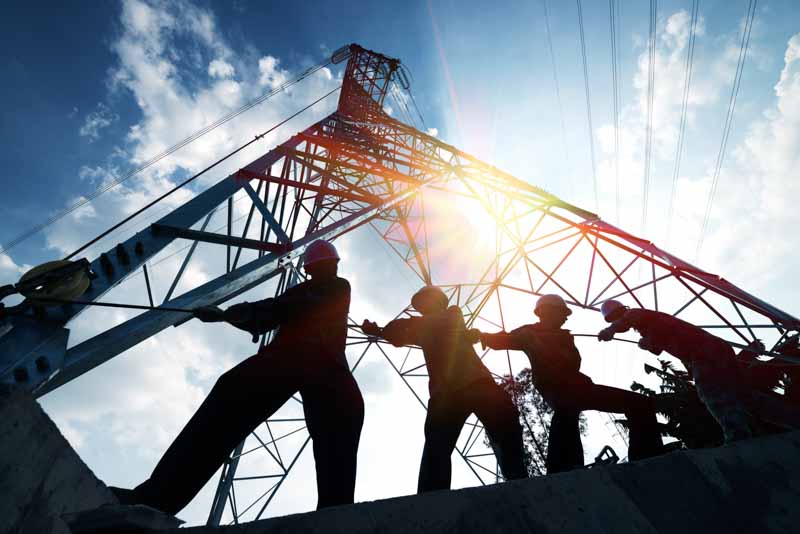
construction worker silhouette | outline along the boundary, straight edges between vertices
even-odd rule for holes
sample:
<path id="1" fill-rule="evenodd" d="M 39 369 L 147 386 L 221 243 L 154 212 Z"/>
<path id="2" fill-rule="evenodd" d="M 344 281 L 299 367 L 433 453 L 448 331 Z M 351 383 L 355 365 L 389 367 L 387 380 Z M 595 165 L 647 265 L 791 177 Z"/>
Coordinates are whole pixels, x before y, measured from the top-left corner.
<path id="1" fill-rule="evenodd" d="M 665 313 L 644 309 L 631 309 L 616 300 L 608 300 L 601 305 L 601 313 L 610 326 L 600 331 L 597 337 L 602 341 L 610 341 L 615 334 L 625 332 L 632 328 L 642 336 L 638 344 L 640 348 L 657 355 L 664 351 L 679 359 L 692 375 L 698 395 L 722 429 L 726 442 L 751 437 L 752 433 L 744 403 L 745 398 L 749 395 L 739 377 L 733 349 L 727 342 L 692 324 Z"/>
<path id="2" fill-rule="evenodd" d="M 216 307 L 198 308 L 194 315 L 204 322 L 227 322 L 254 335 L 278 328 L 273 341 L 220 377 L 206 399 L 159 461 L 150 478 L 131 491 L 119 489 L 115 491 L 123 504 L 145 504 L 173 515 L 183 509 L 223 463 L 235 446 L 298 391 L 302 398 L 307 427 L 312 439 L 317 478 L 318 508 L 353 503 L 357 453 L 364 414 L 363 399 L 357 384 L 350 372 L 345 355 L 347 320 L 350 301 L 350 286 L 346 280 L 337 276 L 339 257 L 333 245 L 319 239 L 310 245 L 304 253 L 304 267 L 310 279 L 288 289 L 278 297 L 250 303 L 237 304 L 224 311 Z"/>
<path id="3" fill-rule="evenodd" d="M 395 346 L 419 345 L 422 349 L 429 377 L 430 396 L 424 430 L 425 440 L 418 481 L 418 493 L 449 488 L 451 481 L 451 456 L 462 428 L 470 414 L 474 413 L 483 424 L 493 448 L 503 475 L 507 479 L 527 478 L 518 411 L 505 391 L 495 383 L 489 371 L 479 359 L 472 346 L 476 340 L 469 340 L 462 312 L 457 306 L 448 306 L 448 298 L 438 287 L 425 286 L 412 297 L 412 305 L 422 316 L 392 320 L 383 328 L 366 319 L 361 327 L 366 334 L 384 338 Z"/>
<path id="4" fill-rule="evenodd" d="M 580 372 L 581 358 L 571 333 L 561 328 L 572 312 L 559 295 L 544 295 L 537 301 L 534 312 L 539 318 L 539 322 L 522 326 L 512 331 L 492 334 L 480 333 L 480 343 L 493 349 L 520 350 L 525 352 L 530 361 L 534 385 L 554 412 L 551 422 L 546 464 L 548 474 L 570 470 L 584 466 L 583 450 L 579 428 L 580 411 L 589 410 L 625 414 L 628 420 L 630 432 L 628 457 L 632 460 L 643 459 L 660 453 L 663 447 L 652 400 L 645 396 L 629 391 L 597 384 Z"/>

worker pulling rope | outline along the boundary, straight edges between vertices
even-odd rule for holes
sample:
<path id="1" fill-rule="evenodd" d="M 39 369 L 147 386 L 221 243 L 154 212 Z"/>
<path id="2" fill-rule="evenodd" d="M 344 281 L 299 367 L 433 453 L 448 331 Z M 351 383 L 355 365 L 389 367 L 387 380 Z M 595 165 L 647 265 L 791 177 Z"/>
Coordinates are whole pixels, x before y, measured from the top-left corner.
<path id="1" fill-rule="evenodd" d="M 0 319 L 5 315 L 21 313 L 28 309 L 30 305 L 48 307 L 67 305 L 93 306 L 148 311 L 174 312 L 194 314 L 197 309 L 162 306 L 154 306 L 77 300 L 90 286 L 93 277 L 88 260 L 83 259 L 75 261 L 63 260 L 47 262 L 31 269 L 22 276 L 17 284 L 0 287 L 0 300 L 13 294 L 19 294 L 27 299 L 22 305 L 6 309 L 0 302 Z M 770 351 L 762 351 L 762 355 L 772 357 L 796 365 L 800 364 L 800 359 Z M 586 333 L 571 333 L 575 337 L 598 338 L 598 334 Z M 751 347 L 733 342 L 727 341 L 733 348 L 750 349 Z M 614 337 L 613 340 L 638 345 L 638 341 Z M 770 365 L 770 363 L 754 360 L 750 366 Z M 258 339 L 254 337 L 254 343 Z"/>

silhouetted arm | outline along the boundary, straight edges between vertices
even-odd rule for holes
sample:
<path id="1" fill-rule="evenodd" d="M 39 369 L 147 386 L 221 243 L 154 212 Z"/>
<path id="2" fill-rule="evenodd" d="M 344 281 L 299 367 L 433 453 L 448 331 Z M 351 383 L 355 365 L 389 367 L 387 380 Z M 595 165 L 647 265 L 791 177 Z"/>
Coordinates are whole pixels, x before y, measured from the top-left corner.
<path id="1" fill-rule="evenodd" d="M 481 343 L 484 348 L 488 347 L 494 350 L 524 350 L 526 346 L 526 341 L 527 335 L 522 327 L 508 332 L 501 331 L 493 334 L 485 333 L 481 333 L 480 339 Z"/>
<path id="2" fill-rule="evenodd" d="M 615 334 L 623 333 L 631 329 L 634 325 L 630 312 L 626 312 L 621 318 L 613 322 L 607 327 L 601 330 L 598 334 L 599 341 L 609 341 L 613 338 Z"/>
<path id="3" fill-rule="evenodd" d="M 361 329 L 365 334 L 382 338 L 397 347 L 408 345 L 419 345 L 418 327 L 414 323 L 416 322 L 414 318 L 408 318 L 406 319 L 396 319 L 390 322 L 384 327 L 379 327 L 376 323 L 369 320 L 362 321 Z"/>
<path id="4" fill-rule="evenodd" d="M 279 306 L 276 305 L 276 299 L 269 298 L 260 301 L 252 302 L 245 302 L 231 306 L 224 311 L 224 320 L 233 326 L 242 330 L 249 332 L 254 338 L 258 335 L 277 328 L 281 324 L 283 317 Z"/>

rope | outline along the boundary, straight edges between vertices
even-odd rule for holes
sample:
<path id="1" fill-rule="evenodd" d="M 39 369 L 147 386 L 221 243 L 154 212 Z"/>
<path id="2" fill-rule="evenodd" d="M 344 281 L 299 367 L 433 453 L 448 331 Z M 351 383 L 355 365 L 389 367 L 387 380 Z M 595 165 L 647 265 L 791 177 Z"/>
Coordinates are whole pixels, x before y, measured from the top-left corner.
<path id="1" fill-rule="evenodd" d="M 122 177 L 108 183 L 88 196 L 81 199 L 62 211 L 21 233 L 0 248 L 0 254 L 6 253 L 20 243 L 78 209 L 89 203 L 106 192 L 150 167 L 170 155 L 220 126 L 296 84 L 325 67 L 331 64 L 331 59 L 310 67 L 302 72 L 296 77 L 284 83 L 265 94 L 220 118 L 156 155 Z"/>
<path id="2" fill-rule="evenodd" d="M 154 205 L 163 200 L 175 192 L 201 176 L 208 171 L 259 140 L 265 136 L 304 112 L 339 90 L 341 85 L 316 100 L 259 135 L 256 135 L 253 140 L 246 143 L 179 184 L 133 213 L 121 221 L 77 249 L 64 259 L 69 259 L 73 257 L 131 220 Z"/>
<path id="3" fill-rule="evenodd" d="M 95 306 L 113 308 L 141 310 L 154 311 L 172 312 L 193 313 L 194 310 L 190 309 L 159 306 L 157 307 L 153 306 L 129 304 L 100 302 L 90 301 L 72 300 L 48 298 L 43 298 L 41 299 L 35 299 L 35 302 L 50 302 L 62 304 L 70 304 L 90 306 Z"/>

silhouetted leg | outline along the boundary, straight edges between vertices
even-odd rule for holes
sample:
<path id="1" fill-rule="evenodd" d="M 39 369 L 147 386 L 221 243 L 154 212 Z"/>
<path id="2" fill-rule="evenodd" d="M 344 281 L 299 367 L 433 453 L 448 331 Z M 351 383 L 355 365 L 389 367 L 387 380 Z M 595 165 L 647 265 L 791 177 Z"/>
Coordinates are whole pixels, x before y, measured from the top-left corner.
<path id="1" fill-rule="evenodd" d="M 134 489 L 135 501 L 174 515 L 186 506 L 220 466 L 235 447 L 260 423 L 282 406 L 298 388 L 299 382 L 297 371 L 291 368 L 280 354 L 251 356 L 222 375 L 199 408 L 161 458 L 149 479 Z"/>
<path id="2" fill-rule="evenodd" d="M 717 354 L 708 354 L 707 357 L 694 362 L 691 366 L 697 392 L 699 397 L 714 418 L 722 428 L 726 443 L 752 437 L 753 433 L 749 421 L 747 411 L 743 399 L 751 394 L 743 390 L 739 382 L 736 369 L 733 363 L 733 351 L 730 350 L 729 360 L 713 361 Z"/>
<path id="3" fill-rule="evenodd" d="M 617 388 L 591 383 L 580 385 L 571 389 L 571 399 L 580 411 L 593 410 L 610 413 L 624 413 L 629 421 L 630 434 L 628 455 L 630 460 L 639 460 L 662 453 L 663 445 L 652 400 L 643 395 Z"/>
<path id="4" fill-rule="evenodd" d="M 425 425 L 425 442 L 421 462 L 418 483 L 418 493 L 436 490 L 449 489 L 451 480 L 451 456 L 462 428 L 470 412 L 463 407 L 457 395 L 449 393 L 445 394 L 435 394 L 429 401 Z"/>
<path id="5" fill-rule="evenodd" d="M 547 452 L 547 458 L 545 463 L 548 474 L 552 474 L 567 471 L 584 466 L 583 451 L 579 426 L 579 410 L 572 408 L 556 406 L 550 424 Z"/>
<path id="6" fill-rule="evenodd" d="M 355 380 L 348 370 L 338 369 L 324 375 L 324 383 L 306 386 L 301 391 L 307 426 L 313 442 L 318 494 L 317 509 L 326 507 L 353 503 L 356 477 L 358 447 L 364 416 L 364 403 L 361 393 Z"/>
<path id="7" fill-rule="evenodd" d="M 525 457 L 522 439 L 522 430 L 519 420 L 519 414 L 508 393 L 495 383 L 489 380 L 471 385 L 465 394 L 468 400 L 467 407 L 472 409 L 482 423 L 492 445 L 503 475 L 507 480 L 527 478 L 527 470 L 525 466 Z"/>

